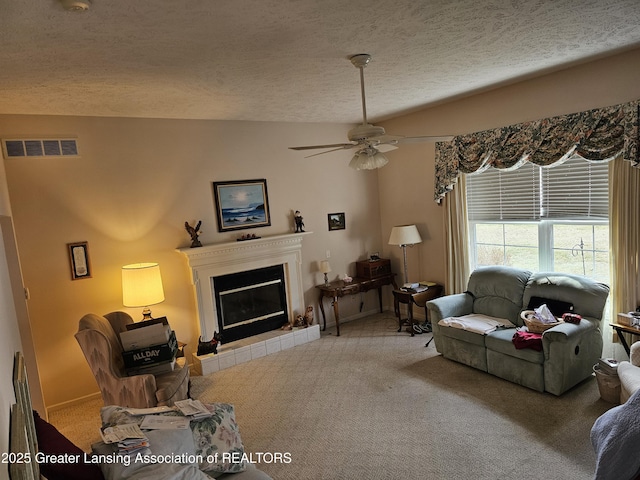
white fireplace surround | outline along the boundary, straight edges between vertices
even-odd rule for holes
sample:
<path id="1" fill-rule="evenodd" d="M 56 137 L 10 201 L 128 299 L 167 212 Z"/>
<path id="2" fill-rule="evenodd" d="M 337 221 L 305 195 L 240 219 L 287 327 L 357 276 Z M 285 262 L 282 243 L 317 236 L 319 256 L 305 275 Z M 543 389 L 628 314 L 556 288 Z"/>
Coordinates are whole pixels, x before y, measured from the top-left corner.
<path id="1" fill-rule="evenodd" d="M 213 278 L 225 275 L 277 265 L 283 265 L 287 306 L 290 319 L 304 312 L 304 294 L 301 269 L 303 236 L 312 232 L 303 232 L 265 237 L 249 240 L 207 245 L 200 247 L 179 249 L 187 258 L 190 266 L 196 298 L 200 329 L 201 340 L 210 340 L 218 329 Z"/>

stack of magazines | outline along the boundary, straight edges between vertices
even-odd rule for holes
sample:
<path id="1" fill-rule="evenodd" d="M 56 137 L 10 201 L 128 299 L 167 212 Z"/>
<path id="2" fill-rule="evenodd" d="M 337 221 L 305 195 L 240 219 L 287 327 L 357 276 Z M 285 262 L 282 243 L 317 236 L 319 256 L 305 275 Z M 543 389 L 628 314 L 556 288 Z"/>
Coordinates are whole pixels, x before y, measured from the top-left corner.
<path id="1" fill-rule="evenodd" d="M 610 359 L 600 358 L 598 364 L 601 372 L 610 375 L 617 375 L 617 371 L 618 361 L 614 359 Z"/>
<path id="2" fill-rule="evenodd" d="M 136 423 L 132 424 L 117 425 L 104 428 L 99 431 L 105 444 L 117 444 L 118 449 L 118 453 L 129 455 L 134 455 L 143 450 L 149 447 L 149 440 L 141 430 Z"/>

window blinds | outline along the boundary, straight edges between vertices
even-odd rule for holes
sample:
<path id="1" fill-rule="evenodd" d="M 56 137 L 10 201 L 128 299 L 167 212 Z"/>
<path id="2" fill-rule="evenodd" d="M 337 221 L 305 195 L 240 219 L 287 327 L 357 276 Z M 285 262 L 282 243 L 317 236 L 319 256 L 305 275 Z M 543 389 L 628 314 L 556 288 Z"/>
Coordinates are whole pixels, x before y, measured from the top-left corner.
<path id="1" fill-rule="evenodd" d="M 469 221 L 511 221 L 538 220 L 543 218 L 572 220 L 589 219 L 608 219 L 608 162 L 589 162 L 579 157 L 575 156 L 563 163 L 548 167 L 541 167 L 527 162 L 517 170 L 507 171 L 491 168 L 481 173 L 467 175 L 467 202 Z"/>

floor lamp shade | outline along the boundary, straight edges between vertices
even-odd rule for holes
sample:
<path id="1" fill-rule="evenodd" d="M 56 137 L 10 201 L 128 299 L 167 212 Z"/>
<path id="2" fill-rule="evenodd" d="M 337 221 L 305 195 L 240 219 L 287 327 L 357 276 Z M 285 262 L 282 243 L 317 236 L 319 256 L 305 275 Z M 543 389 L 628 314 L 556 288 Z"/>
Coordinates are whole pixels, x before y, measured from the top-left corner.
<path id="1" fill-rule="evenodd" d="M 421 243 L 422 239 L 417 229 L 416 225 L 405 225 L 401 226 L 393 226 L 388 243 L 391 245 L 411 245 Z"/>
<path id="2" fill-rule="evenodd" d="M 165 300 L 159 264 L 155 263 L 139 263 L 122 266 L 122 273 L 123 305 L 129 307 L 146 307 L 143 311 L 144 318 L 151 318 L 150 313 L 149 306 L 163 302 Z"/>
<path id="3" fill-rule="evenodd" d="M 388 243 L 391 245 L 398 245 L 403 248 L 404 271 L 404 281 L 406 285 L 408 282 L 408 275 L 407 262 L 406 247 L 416 244 L 421 243 L 422 239 L 417 229 L 416 225 L 404 225 L 400 226 L 393 226 Z"/>

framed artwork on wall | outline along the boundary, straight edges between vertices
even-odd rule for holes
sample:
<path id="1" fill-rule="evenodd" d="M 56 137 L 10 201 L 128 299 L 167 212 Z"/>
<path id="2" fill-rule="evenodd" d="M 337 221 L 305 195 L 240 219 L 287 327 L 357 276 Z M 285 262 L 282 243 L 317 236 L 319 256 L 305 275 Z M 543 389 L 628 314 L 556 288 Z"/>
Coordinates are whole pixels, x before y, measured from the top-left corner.
<path id="1" fill-rule="evenodd" d="M 341 213 L 332 213 L 328 214 L 328 227 L 329 231 L 342 230 L 346 228 L 345 221 L 345 212 Z"/>
<path id="2" fill-rule="evenodd" d="M 213 182 L 214 199 L 217 215 L 218 231 L 221 232 L 269 226 L 271 226 L 266 179 L 257 179 L 255 180 Z"/>
<path id="3" fill-rule="evenodd" d="M 91 278 L 91 270 L 88 249 L 88 242 L 83 242 L 69 243 L 67 244 L 70 263 L 72 280 L 87 278 Z"/>

